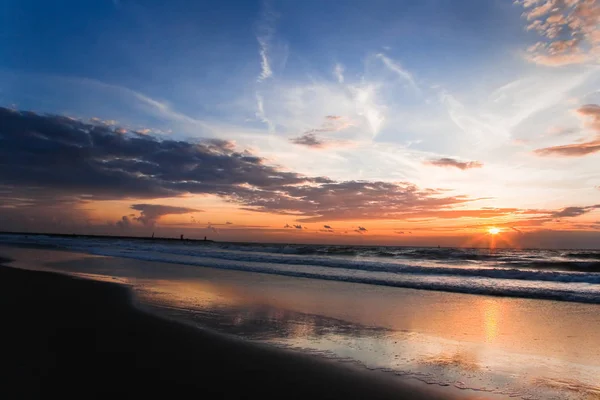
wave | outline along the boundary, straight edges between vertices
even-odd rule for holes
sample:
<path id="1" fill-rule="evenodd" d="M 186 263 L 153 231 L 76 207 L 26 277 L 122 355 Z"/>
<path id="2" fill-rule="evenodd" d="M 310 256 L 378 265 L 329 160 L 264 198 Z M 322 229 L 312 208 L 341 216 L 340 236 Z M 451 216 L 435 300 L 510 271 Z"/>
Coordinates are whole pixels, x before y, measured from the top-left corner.
<path id="1" fill-rule="evenodd" d="M 491 278 L 498 279 L 561 282 L 577 282 L 595 284 L 600 284 L 600 274 L 576 272 L 566 272 L 510 268 L 501 268 L 481 267 L 477 268 L 442 266 L 425 266 L 373 261 L 362 259 L 348 259 L 328 257 L 305 257 L 294 255 L 279 256 L 272 254 L 248 253 L 243 252 L 221 251 L 213 249 L 191 250 L 192 249 L 153 246 L 149 251 L 168 254 L 198 257 L 206 257 L 222 260 L 280 264 L 302 266 L 313 266 L 362 271 L 426 275 L 436 275 Z"/>
<path id="2" fill-rule="evenodd" d="M 383 273 L 373 274 L 372 271 L 339 269 L 306 265 L 269 264 L 249 261 L 236 261 L 205 257 L 176 256 L 172 254 L 167 254 L 144 252 L 122 252 L 107 249 L 103 250 L 95 250 L 93 254 L 130 258 L 147 261 L 153 261 L 192 266 L 244 271 L 295 277 L 337 281 L 406 288 L 474 294 L 541 299 L 600 304 L 600 291 L 597 287 L 581 286 L 574 287 L 568 283 L 560 282 L 552 282 L 550 286 L 526 284 L 522 285 L 517 281 L 505 281 L 511 283 L 497 284 L 497 280 L 483 277 L 454 277 L 435 275 L 428 276 L 424 279 L 411 274 L 389 273 Z"/>
<path id="3" fill-rule="evenodd" d="M 599 260 L 600 262 L 600 251 L 598 252 L 570 252 L 563 254 L 564 257 L 571 258 L 582 259 Z"/>

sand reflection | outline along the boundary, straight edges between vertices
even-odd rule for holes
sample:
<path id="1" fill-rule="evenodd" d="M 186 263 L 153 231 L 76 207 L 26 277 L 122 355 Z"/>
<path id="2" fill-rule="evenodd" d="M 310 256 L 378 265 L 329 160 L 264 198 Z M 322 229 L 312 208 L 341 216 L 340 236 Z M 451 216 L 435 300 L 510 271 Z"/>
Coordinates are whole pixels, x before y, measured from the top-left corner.
<path id="1" fill-rule="evenodd" d="M 482 304 L 484 311 L 484 320 L 485 340 L 488 344 L 494 342 L 498 335 L 501 313 L 501 304 L 494 299 L 486 299 L 482 300 Z"/>

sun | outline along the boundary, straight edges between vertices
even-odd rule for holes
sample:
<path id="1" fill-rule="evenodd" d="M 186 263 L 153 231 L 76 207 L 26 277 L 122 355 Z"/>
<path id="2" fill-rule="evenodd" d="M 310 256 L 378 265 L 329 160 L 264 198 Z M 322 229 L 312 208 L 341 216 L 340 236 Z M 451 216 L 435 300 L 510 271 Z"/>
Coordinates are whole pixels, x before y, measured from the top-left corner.
<path id="1" fill-rule="evenodd" d="M 491 227 L 488 229 L 488 233 L 492 235 L 496 235 L 500 233 L 501 230 L 499 228 L 495 227 Z"/>

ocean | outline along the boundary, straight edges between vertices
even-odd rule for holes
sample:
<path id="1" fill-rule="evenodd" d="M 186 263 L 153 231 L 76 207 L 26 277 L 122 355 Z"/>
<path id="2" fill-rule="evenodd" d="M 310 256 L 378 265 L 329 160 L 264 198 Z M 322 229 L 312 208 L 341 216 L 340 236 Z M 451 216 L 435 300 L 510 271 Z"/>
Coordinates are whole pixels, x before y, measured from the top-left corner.
<path id="1" fill-rule="evenodd" d="M 214 268 L 256 272 L 287 276 L 429 290 L 513 297 L 545 299 L 586 303 L 600 303 L 600 250 L 494 249 L 393 247 L 366 246 L 235 243 L 134 239 L 122 239 L 14 234 L 1 234 L 0 243 L 18 245 L 29 245 L 82 252 L 91 254 Z"/>

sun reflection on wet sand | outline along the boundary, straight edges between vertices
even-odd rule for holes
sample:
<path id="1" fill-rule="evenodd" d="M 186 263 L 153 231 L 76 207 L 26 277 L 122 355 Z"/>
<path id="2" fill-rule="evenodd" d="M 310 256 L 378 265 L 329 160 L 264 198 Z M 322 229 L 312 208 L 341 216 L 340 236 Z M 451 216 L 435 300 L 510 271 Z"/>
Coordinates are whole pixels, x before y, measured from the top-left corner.
<path id="1" fill-rule="evenodd" d="M 486 299 L 482 301 L 484 309 L 484 318 L 485 340 L 488 343 L 493 343 L 497 337 L 499 328 L 501 312 L 501 305 L 494 299 Z"/>

